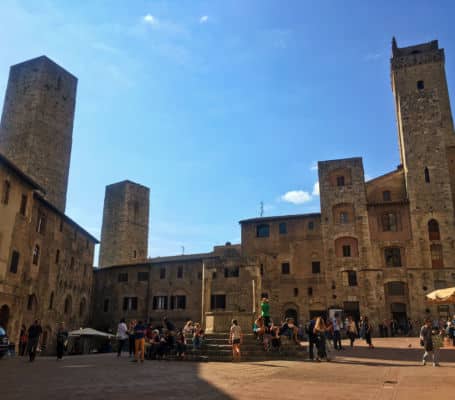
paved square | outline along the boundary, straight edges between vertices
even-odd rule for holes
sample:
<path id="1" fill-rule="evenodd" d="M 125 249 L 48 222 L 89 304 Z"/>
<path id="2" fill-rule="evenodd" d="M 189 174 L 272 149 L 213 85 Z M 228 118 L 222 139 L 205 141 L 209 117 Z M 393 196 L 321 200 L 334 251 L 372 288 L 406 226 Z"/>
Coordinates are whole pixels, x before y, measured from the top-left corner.
<path id="1" fill-rule="evenodd" d="M 113 354 L 66 357 L 61 363 L 51 358 L 38 358 L 34 364 L 28 363 L 24 357 L 0 360 L 1 399 L 23 399 L 27 398 L 48 399 L 124 399 L 128 397 L 148 395 L 156 399 L 288 399 L 309 398 L 342 400 L 347 399 L 425 399 L 451 396 L 455 391 L 455 349 L 445 349 L 441 350 L 441 367 L 421 366 L 422 349 L 418 345 L 418 339 L 375 339 L 376 349 L 370 350 L 361 343 L 355 348 L 339 352 L 332 362 L 281 361 L 229 363 L 206 363 L 159 361 L 147 361 L 143 364 L 130 363 L 126 356 L 119 359 Z"/>

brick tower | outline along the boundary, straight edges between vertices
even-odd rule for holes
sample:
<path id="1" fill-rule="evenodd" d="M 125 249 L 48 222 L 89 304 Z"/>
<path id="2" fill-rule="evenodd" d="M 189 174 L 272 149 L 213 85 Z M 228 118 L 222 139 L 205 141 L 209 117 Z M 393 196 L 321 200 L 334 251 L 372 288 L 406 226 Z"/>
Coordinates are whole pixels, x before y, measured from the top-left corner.
<path id="1" fill-rule="evenodd" d="M 0 127 L 0 151 L 27 174 L 36 180 L 46 191 L 46 198 L 61 211 L 65 211 L 69 169 L 72 143 L 72 136 L 76 96 L 77 78 L 72 75 L 45 56 L 36 58 L 13 66 L 11 66 Z"/>
<path id="2" fill-rule="evenodd" d="M 147 258 L 148 248 L 149 213 L 149 188 L 143 186 L 127 180 L 106 187 L 101 238 L 99 261 L 99 267 L 125 264 L 143 261 Z"/>
<path id="3" fill-rule="evenodd" d="M 408 267 L 412 267 L 428 269 L 428 274 L 435 280 L 451 280 L 442 268 L 455 266 L 455 253 L 453 249 L 455 236 L 454 206 L 455 150 L 455 142 L 452 117 L 446 80 L 444 50 L 439 48 L 437 41 L 398 49 L 397 42 L 393 38 L 392 47 L 391 72 L 392 88 L 395 100 L 401 159 L 403 165 L 406 188 L 410 208 L 413 249 L 408 256 Z"/>

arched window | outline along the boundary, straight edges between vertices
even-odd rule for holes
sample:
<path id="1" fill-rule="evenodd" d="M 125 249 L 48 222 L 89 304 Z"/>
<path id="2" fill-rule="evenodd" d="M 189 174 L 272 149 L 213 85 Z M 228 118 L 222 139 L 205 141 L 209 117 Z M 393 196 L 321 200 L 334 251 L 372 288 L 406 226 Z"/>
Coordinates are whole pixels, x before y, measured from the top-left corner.
<path id="1" fill-rule="evenodd" d="M 440 240 L 440 235 L 439 226 L 438 222 L 434 219 L 431 219 L 428 223 L 429 240 Z"/>
<path id="2" fill-rule="evenodd" d="M 65 301 L 64 308 L 64 313 L 66 314 L 70 314 L 72 310 L 72 300 L 70 296 L 68 296 Z"/>
<path id="3" fill-rule="evenodd" d="M 52 310 L 53 308 L 54 294 L 55 293 L 51 292 L 49 303 L 49 310 Z"/>
<path id="4" fill-rule="evenodd" d="M 40 248 L 39 245 L 35 245 L 33 252 L 32 261 L 33 265 L 38 265 L 39 263 L 40 252 Z"/>
<path id="5" fill-rule="evenodd" d="M 86 306 L 86 302 L 85 298 L 83 298 L 80 303 L 79 312 L 79 316 L 82 317 L 85 313 Z"/>
<path id="6" fill-rule="evenodd" d="M 32 294 L 28 296 L 27 305 L 27 310 L 32 311 L 36 311 L 37 307 L 37 299 L 35 295 L 33 294 Z"/>
<path id="7" fill-rule="evenodd" d="M 424 171 L 425 182 L 428 183 L 430 182 L 430 177 L 429 170 L 426 166 L 425 168 Z"/>

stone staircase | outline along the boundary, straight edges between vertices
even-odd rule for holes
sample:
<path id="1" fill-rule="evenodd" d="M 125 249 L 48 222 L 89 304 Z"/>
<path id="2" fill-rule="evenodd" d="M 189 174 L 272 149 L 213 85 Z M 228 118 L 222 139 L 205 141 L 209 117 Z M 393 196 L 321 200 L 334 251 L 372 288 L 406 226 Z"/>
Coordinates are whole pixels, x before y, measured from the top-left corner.
<path id="1" fill-rule="evenodd" d="M 281 346 L 279 350 L 265 350 L 263 344 L 256 339 L 253 334 L 244 334 L 243 341 L 241 348 L 242 361 L 257 361 L 280 360 L 302 360 L 306 358 L 307 354 L 306 350 L 303 346 L 298 345 L 284 337 L 281 338 Z M 229 343 L 228 337 L 228 333 L 212 333 L 206 335 L 205 342 L 200 350 L 193 350 L 190 337 L 187 341 L 187 359 L 197 361 L 232 361 L 232 347 Z"/>

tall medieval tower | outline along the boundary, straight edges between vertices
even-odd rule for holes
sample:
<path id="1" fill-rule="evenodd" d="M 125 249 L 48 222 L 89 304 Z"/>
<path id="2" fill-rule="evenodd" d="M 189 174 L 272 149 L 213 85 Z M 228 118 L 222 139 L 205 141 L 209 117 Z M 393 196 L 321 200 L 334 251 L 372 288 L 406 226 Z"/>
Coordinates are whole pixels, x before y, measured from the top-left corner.
<path id="1" fill-rule="evenodd" d="M 427 269 L 434 280 L 446 280 L 444 272 L 431 270 L 455 266 L 455 253 L 454 249 L 455 237 L 454 203 L 455 175 L 455 138 L 445 71 L 444 49 L 440 49 L 436 41 L 403 48 L 399 48 L 393 38 L 392 48 L 391 71 L 392 88 L 395 100 L 401 157 L 410 209 L 413 240 L 413 251 L 408 256 L 408 266 Z"/>
<path id="2" fill-rule="evenodd" d="M 103 216 L 99 261 L 99 267 L 125 264 L 143 261 L 147 258 L 148 248 L 149 213 L 149 188 L 127 180 L 106 187 Z"/>
<path id="3" fill-rule="evenodd" d="M 0 127 L 0 151 L 9 159 L 44 188 L 46 192 L 46 198 L 61 211 L 65 211 L 72 140 L 72 135 L 76 98 L 77 78 L 72 75 L 45 56 L 37 58 L 12 66 L 10 72 Z"/>

